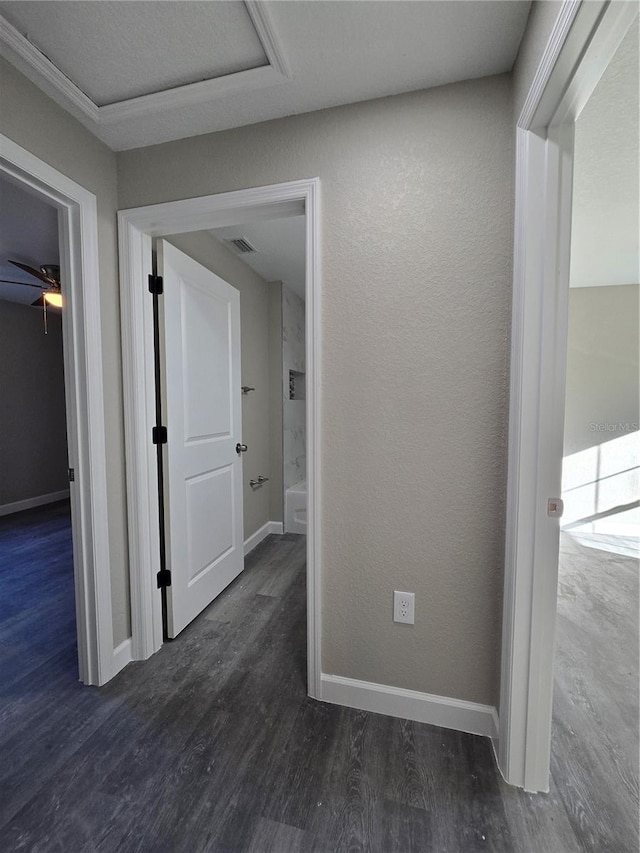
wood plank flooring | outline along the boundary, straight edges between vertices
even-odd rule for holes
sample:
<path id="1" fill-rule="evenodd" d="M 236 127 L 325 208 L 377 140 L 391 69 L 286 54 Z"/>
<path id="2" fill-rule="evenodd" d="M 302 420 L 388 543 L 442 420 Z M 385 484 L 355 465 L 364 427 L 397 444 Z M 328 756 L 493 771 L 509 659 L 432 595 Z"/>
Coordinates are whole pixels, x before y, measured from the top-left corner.
<path id="1" fill-rule="evenodd" d="M 268 538 L 248 557 L 246 571 L 179 637 L 146 662 L 131 664 L 105 688 L 86 688 L 77 683 L 73 589 L 68 506 L 60 504 L 0 521 L 0 851 L 194 853 L 205 851 L 265 853 L 361 851 L 380 853 L 468 853 L 490 851 L 509 853 L 637 852 L 637 778 L 637 562 L 617 556 L 603 567 L 600 553 L 564 540 L 561 574 L 552 788 L 548 795 L 533 796 L 503 784 L 494 766 L 489 742 L 482 738 L 316 702 L 306 698 L 305 673 L 306 614 L 304 537 L 289 535 Z"/>

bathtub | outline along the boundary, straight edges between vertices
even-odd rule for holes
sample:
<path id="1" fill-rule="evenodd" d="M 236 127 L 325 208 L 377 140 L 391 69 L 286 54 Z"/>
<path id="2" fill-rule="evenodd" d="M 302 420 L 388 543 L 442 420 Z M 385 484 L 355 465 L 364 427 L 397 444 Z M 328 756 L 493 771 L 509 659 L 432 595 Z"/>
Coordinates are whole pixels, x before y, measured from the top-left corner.
<path id="1" fill-rule="evenodd" d="M 287 533 L 295 533 L 306 534 L 307 526 L 307 486 L 306 479 L 292 486 L 285 491 L 285 518 L 284 531 Z"/>

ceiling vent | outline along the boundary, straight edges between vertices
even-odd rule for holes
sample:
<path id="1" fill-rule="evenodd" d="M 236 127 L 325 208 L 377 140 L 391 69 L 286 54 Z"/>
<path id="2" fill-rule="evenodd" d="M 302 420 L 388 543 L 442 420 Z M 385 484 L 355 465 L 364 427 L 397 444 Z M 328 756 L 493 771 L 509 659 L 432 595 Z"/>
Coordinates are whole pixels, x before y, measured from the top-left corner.
<path id="1" fill-rule="evenodd" d="M 239 254 L 252 253 L 256 253 L 257 249 L 244 237 L 237 237 L 239 238 L 234 238 L 227 241 L 234 250 Z"/>

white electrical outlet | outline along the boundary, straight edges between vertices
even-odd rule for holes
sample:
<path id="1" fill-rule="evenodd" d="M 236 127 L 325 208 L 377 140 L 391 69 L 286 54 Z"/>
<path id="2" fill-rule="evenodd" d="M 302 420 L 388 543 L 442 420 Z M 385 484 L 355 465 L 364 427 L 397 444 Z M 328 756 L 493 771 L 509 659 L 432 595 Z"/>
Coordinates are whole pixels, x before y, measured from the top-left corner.
<path id="1" fill-rule="evenodd" d="M 414 624 L 415 620 L 415 594 L 410 592 L 394 591 L 394 614 L 393 618 L 395 622 Z"/>

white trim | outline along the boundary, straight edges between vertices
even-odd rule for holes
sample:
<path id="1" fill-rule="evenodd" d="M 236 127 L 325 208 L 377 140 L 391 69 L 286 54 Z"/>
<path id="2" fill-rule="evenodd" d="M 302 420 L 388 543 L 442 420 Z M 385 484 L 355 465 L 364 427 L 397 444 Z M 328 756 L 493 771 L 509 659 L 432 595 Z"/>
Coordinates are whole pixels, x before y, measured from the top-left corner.
<path id="1" fill-rule="evenodd" d="M 269 521 L 244 540 L 244 556 L 248 555 L 253 550 L 268 536 L 272 534 L 282 534 L 283 530 L 283 526 L 282 522 Z"/>
<path id="2" fill-rule="evenodd" d="M 321 677 L 322 701 L 441 727 L 488 737 L 494 739 L 498 733 L 498 719 L 495 707 L 401 688 L 323 673 Z"/>
<path id="3" fill-rule="evenodd" d="M 516 188 L 510 406 L 500 722 L 498 764 L 507 782 L 532 791 L 548 791 L 553 677 L 553 649 L 557 604 L 558 520 L 547 516 L 547 499 L 560 495 L 566 364 L 567 314 L 572 188 L 573 130 L 575 121 L 637 13 L 637 2 L 564 2 L 519 119 L 516 134 Z"/>
<path id="4" fill-rule="evenodd" d="M 98 260 L 97 203 L 93 194 L 4 136 L 0 134 L 0 171 L 7 179 L 26 187 L 58 208 L 61 277 L 67 306 L 62 312 L 64 361 L 69 463 L 76 475 L 71 494 L 76 612 L 80 680 L 87 684 L 104 684 L 112 675 L 113 636 L 108 515 L 102 352 L 100 318 L 100 282 Z"/>
<path id="5" fill-rule="evenodd" d="M 247 11 L 267 58 L 267 65 L 229 74 L 99 106 L 4 17 L 0 14 L 0 53 L 65 108 L 69 110 L 92 131 L 102 138 L 101 131 L 105 126 L 130 118 L 145 116 L 162 111 L 189 105 L 210 103 L 239 91 L 252 91 L 286 82 L 292 77 L 272 22 L 267 3 L 262 0 L 246 0 Z"/>
<path id="6" fill-rule="evenodd" d="M 68 499 L 70 495 L 69 489 L 46 494 L 5 504 L 0 506 L 0 516 L 4 516 L 49 504 L 63 500 Z"/>
<path id="7" fill-rule="evenodd" d="M 270 527 L 271 523 L 269 521 L 244 540 L 244 554 L 245 556 L 258 546 L 271 532 Z"/>
<path id="8" fill-rule="evenodd" d="M 98 116 L 97 123 L 99 127 L 115 123 L 133 117 L 142 117 L 170 109 L 208 103 L 244 90 L 256 90 L 285 82 L 285 78 L 269 65 L 233 73 L 220 77 L 188 84 L 178 87 L 132 98 L 97 107 Z"/>
<path id="9" fill-rule="evenodd" d="M 132 653 L 132 642 L 131 638 L 127 638 L 113 650 L 112 671 L 112 678 L 116 675 L 129 663 L 133 660 Z"/>
<path id="10" fill-rule="evenodd" d="M 539 109 L 549 85 L 552 74 L 558 65 L 561 53 L 566 43 L 567 38 L 582 4 L 582 0 L 565 0 L 558 15 L 552 32 L 535 74 L 516 125 L 522 128 L 529 128 L 538 126 L 534 119 Z M 597 16 L 603 4 L 603 0 L 594 0 L 589 4 Z"/>
<path id="11" fill-rule="evenodd" d="M 151 238 L 192 231 L 207 230 L 226 224 L 301 213 L 306 214 L 306 239 L 307 475 L 309 490 L 309 525 L 307 539 L 308 690 L 311 697 L 320 697 L 321 625 L 320 405 L 321 371 L 320 308 L 319 179 L 315 178 L 120 211 L 118 215 L 119 239 L 125 435 L 133 652 L 134 659 L 146 659 L 162 646 L 160 597 L 154 580 L 158 564 L 158 508 L 155 452 L 150 440 L 154 411 L 153 337 L 151 301 L 147 289 L 147 278 L 152 263 Z"/>
<path id="12" fill-rule="evenodd" d="M 245 0 L 245 6 L 267 57 L 270 66 L 282 76 L 287 79 L 291 79 L 291 72 L 285 57 L 268 10 L 268 3 L 263 0 Z"/>
<path id="13" fill-rule="evenodd" d="M 269 521 L 270 529 L 268 533 L 278 535 L 283 535 L 284 532 L 283 527 L 283 522 Z"/>
<path id="14" fill-rule="evenodd" d="M 67 107 L 72 107 L 75 115 L 79 114 L 95 123 L 99 123 L 99 107 L 65 75 L 36 47 L 21 33 L 0 14 L 0 53 L 22 71 L 35 83 L 41 86 L 49 94 L 58 94 L 57 100 L 65 102 Z"/>

